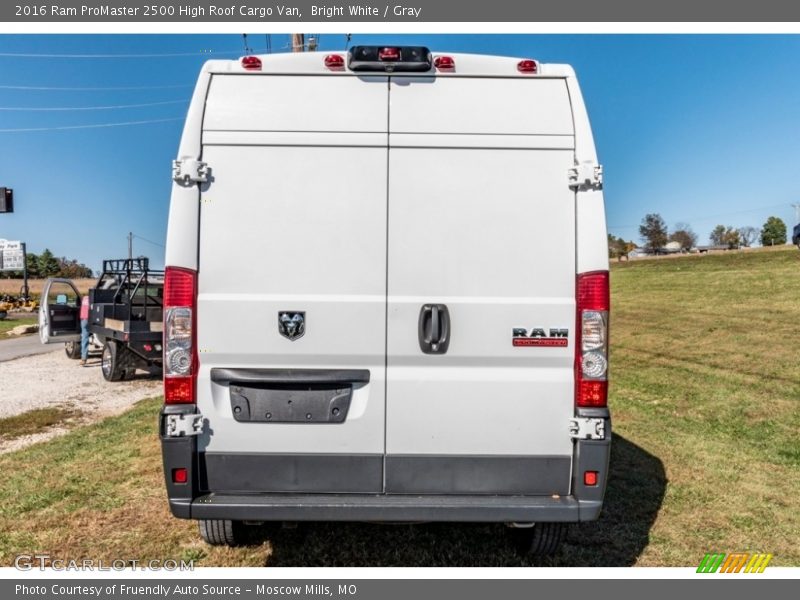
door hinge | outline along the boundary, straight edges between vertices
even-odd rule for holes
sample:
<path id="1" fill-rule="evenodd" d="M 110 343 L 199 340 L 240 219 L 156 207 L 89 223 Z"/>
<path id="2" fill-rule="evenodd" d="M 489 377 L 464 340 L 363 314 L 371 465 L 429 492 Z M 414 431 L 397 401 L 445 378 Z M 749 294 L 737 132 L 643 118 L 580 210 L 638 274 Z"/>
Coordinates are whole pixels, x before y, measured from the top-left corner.
<path id="1" fill-rule="evenodd" d="M 190 158 L 174 159 L 172 164 L 173 172 L 173 180 L 183 185 L 189 185 L 193 183 L 204 183 L 208 181 L 210 170 L 207 163 Z"/>
<path id="2" fill-rule="evenodd" d="M 167 415 L 166 420 L 165 435 L 168 437 L 179 437 L 199 435 L 202 431 L 203 427 L 203 416 L 200 414 L 175 414 L 173 415 Z"/>
<path id="3" fill-rule="evenodd" d="M 568 175 L 569 187 L 577 191 L 600 190 L 603 188 L 603 166 L 593 162 L 583 162 L 574 166 L 568 170 Z"/>
<path id="4" fill-rule="evenodd" d="M 605 438 L 605 421 L 601 418 L 574 418 L 569 420 L 569 431 L 571 439 L 582 439 L 601 440 Z"/>

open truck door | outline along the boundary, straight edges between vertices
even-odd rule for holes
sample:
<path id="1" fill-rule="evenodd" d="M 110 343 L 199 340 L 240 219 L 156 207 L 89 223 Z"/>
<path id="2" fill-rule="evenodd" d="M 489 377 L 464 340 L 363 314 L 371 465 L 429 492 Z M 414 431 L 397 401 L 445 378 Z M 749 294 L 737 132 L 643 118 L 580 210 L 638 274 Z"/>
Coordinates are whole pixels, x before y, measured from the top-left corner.
<path id="1" fill-rule="evenodd" d="M 81 334 L 80 323 L 80 316 L 81 296 L 71 280 L 58 278 L 51 278 L 46 281 L 41 298 L 39 312 L 39 334 L 42 344 L 73 342 L 80 341 Z"/>

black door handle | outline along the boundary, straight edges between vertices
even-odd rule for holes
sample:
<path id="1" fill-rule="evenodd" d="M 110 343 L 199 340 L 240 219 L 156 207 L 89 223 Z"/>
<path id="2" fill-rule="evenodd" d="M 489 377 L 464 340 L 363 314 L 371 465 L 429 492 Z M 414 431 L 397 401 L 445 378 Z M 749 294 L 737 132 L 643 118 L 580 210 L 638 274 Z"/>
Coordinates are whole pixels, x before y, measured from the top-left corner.
<path id="1" fill-rule="evenodd" d="M 420 347 L 423 353 L 430 354 L 442 354 L 446 353 L 449 346 L 450 334 L 450 322 L 449 311 L 446 305 L 440 304 L 426 304 L 421 307 L 418 326 L 419 340 Z"/>

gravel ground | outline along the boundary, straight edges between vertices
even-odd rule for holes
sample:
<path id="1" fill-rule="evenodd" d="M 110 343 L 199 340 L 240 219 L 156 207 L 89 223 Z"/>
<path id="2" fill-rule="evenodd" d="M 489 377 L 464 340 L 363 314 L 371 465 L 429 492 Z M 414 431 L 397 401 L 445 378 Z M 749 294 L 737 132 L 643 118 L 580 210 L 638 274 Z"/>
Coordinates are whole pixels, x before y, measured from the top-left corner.
<path id="1" fill-rule="evenodd" d="M 100 357 L 91 357 L 86 366 L 81 368 L 79 361 L 67 358 L 63 352 L 25 357 L 0 363 L 0 419 L 39 408 L 58 406 L 73 408 L 83 413 L 80 422 L 91 422 L 122 412 L 139 400 L 161 394 L 161 378 L 150 376 L 140 371 L 135 380 L 113 383 L 105 381 L 100 370 Z M 0 442 L 0 453 L 12 451 L 39 441 L 64 433 L 68 429 L 55 427 L 45 432 Z"/>

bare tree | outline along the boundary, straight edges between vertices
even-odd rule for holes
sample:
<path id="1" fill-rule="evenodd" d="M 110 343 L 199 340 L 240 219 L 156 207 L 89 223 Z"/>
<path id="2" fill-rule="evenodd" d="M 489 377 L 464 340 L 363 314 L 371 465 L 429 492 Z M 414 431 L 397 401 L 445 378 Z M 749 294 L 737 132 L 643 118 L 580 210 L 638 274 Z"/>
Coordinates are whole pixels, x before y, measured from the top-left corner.
<path id="1" fill-rule="evenodd" d="M 696 246 L 697 240 L 697 236 L 687 223 L 680 222 L 675 225 L 673 232 L 669 237 L 670 241 L 679 243 L 682 250 L 687 251 Z"/>
<path id="2" fill-rule="evenodd" d="M 757 240 L 759 235 L 759 231 L 757 228 L 750 226 L 745 226 L 738 229 L 739 236 L 739 240 L 742 246 L 747 247 L 751 247 L 753 243 Z"/>

